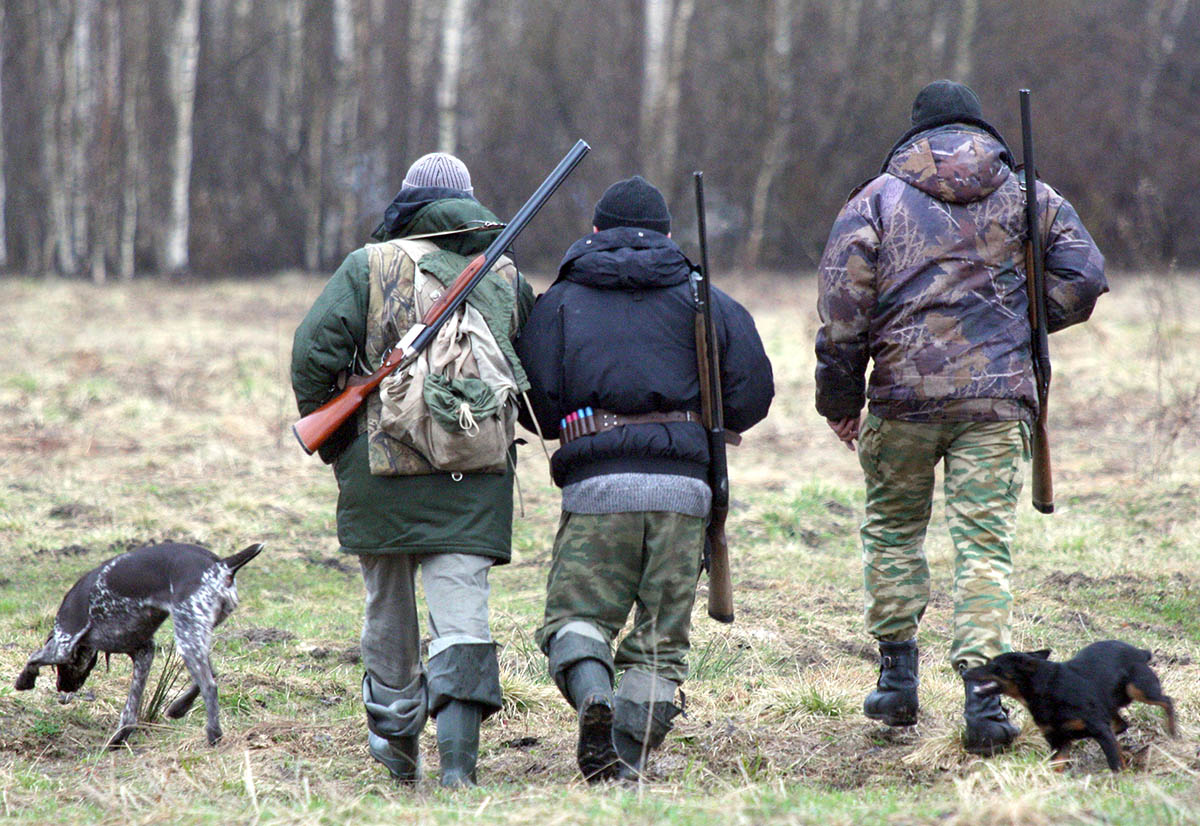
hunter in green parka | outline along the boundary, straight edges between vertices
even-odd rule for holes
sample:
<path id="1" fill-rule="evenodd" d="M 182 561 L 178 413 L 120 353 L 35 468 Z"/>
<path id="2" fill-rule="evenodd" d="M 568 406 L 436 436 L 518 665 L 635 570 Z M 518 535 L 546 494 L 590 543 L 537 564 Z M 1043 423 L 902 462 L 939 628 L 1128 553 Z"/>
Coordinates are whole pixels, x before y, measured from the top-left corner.
<path id="1" fill-rule="evenodd" d="M 359 413 L 319 450 L 322 460 L 333 464 L 339 487 L 337 511 L 338 538 L 342 552 L 357 554 L 401 554 L 464 553 L 490 557 L 500 564 L 510 560 L 513 472 L 511 464 L 503 474 L 476 473 L 448 474 L 426 468 L 411 475 L 371 475 L 365 412 L 378 400 L 378 390 Z M 301 416 L 317 408 L 332 395 L 340 375 L 349 371 L 363 373 L 378 367 L 378 341 L 370 341 L 369 323 L 371 282 L 368 247 L 353 251 L 333 275 L 295 333 L 291 369 L 292 383 Z M 404 202 L 393 203 L 374 237 L 380 241 L 451 231 L 484 223 L 499 224 L 496 216 L 472 198 L 456 191 L 422 186 L 409 191 Z M 484 229 L 432 238 L 443 250 L 470 258 L 485 250 L 499 229 Z M 517 276 L 517 320 L 511 335 L 515 338 L 534 300 L 528 282 Z M 408 326 L 385 335 L 384 347 L 390 347 Z M 399 296 L 400 302 L 412 304 L 410 296 Z"/>

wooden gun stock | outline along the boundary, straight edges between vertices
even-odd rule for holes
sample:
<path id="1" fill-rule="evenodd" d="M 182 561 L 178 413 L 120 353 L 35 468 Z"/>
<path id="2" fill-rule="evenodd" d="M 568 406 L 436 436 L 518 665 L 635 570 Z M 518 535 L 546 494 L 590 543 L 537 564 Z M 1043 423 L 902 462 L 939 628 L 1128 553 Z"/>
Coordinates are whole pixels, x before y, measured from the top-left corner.
<path id="1" fill-rule="evenodd" d="M 725 524 L 728 513 L 728 507 L 718 507 L 714 505 L 711 512 L 710 522 L 707 531 L 707 537 L 710 544 L 709 585 L 707 612 L 712 619 L 727 624 L 735 621 L 731 574 L 728 548 L 725 533 Z"/>
<path id="2" fill-rule="evenodd" d="M 293 426 L 293 433 L 309 456 L 318 449 L 357 411 L 371 391 L 378 387 L 384 378 L 406 363 L 402 351 L 394 350 L 395 360 L 387 359 L 382 366 L 368 376 L 349 376 L 345 386 L 338 394 L 307 415 L 298 420 Z"/>
<path id="3" fill-rule="evenodd" d="M 1046 417 L 1046 400 L 1041 400 L 1039 414 L 1032 430 L 1031 446 L 1032 492 L 1032 501 L 1034 508 L 1045 515 L 1054 512 L 1054 499 L 1051 460 Z"/>

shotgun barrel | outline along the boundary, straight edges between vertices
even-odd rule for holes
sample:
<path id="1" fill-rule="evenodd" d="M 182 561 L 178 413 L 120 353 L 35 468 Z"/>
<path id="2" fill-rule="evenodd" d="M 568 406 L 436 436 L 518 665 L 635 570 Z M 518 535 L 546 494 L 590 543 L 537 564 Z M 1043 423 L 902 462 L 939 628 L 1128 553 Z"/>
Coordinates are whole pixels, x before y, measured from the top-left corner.
<path id="1" fill-rule="evenodd" d="M 709 590 L 707 611 L 710 617 L 722 623 L 732 623 L 734 619 L 731 573 L 725 527 L 729 506 L 729 487 L 719 354 L 713 320 L 709 262 L 707 248 L 703 172 L 697 170 L 694 174 L 701 265 L 697 288 L 696 340 L 702 404 L 702 417 L 707 433 L 710 458 L 708 474 L 712 495 L 710 519 L 706 531 L 709 553 Z"/>
<path id="2" fill-rule="evenodd" d="M 1026 226 L 1028 237 L 1026 244 L 1026 274 L 1031 332 L 1031 348 L 1038 406 L 1037 416 L 1032 431 L 1032 502 L 1035 509 L 1048 515 L 1054 511 L 1053 483 L 1048 434 L 1048 398 L 1051 379 L 1051 363 L 1049 357 L 1045 286 L 1044 257 L 1037 208 L 1036 169 L 1034 161 L 1030 93 L 1027 88 L 1019 91 L 1022 134 L 1023 173 L 1024 177 Z"/>

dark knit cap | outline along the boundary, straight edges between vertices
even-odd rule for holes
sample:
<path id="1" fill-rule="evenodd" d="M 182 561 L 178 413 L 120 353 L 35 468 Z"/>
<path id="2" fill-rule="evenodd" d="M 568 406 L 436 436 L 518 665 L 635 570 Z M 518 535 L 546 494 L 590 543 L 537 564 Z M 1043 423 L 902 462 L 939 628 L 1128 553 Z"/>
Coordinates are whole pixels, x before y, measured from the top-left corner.
<path id="1" fill-rule="evenodd" d="M 639 175 L 619 181 L 609 186 L 595 207 L 593 224 L 599 231 L 620 226 L 640 227 L 664 234 L 670 233 L 671 217 L 665 199 L 660 191 Z"/>
<path id="2" fill-rule="evenodd" d="M 981 104 L 975 92 L 964 84 L 948 80 L 938 80 L 928 84 L 919 91 L 912 105 L 911 118 L 912 126 L 892 147 L 886 156 L 881 168 L 881 173 L 886 172 L 891 159 L 898 151 L 922 132 L 951 124 L 964 124 L 982 129 L 998 140 L 1003 146 L 1002 161 L 1015 169 L 1015 164 L 1003 136 L 988 122 L 983 118 Z"/>
<path id="3" fill-rule="evenodd" d="M 926 124 L 945 123 L 947 118 L 956 118 L 968 123 L 984 119 L 981 104 L 976 94 L 966 85 L 948 80 L 940 80 L 927 84 L 917 95 L 912 105 L 911 120 L 913 127 L 922 127 Z"/>

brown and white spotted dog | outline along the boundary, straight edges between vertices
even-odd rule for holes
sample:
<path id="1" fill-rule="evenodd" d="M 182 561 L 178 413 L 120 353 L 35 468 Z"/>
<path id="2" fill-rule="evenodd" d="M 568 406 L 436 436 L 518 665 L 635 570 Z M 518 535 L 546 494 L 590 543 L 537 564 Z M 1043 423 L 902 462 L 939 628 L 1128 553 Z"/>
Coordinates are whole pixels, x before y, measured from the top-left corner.
<path id="1" fill-rule="evenodd" d="M 33 688 L 41 666 L 57 667 L 57 690 L 72 693 L 80 688 L 97 662 L 99 652 L 128 654 L 134 662 L 129 694 L 116 731 L 107 743 L 110 748 L 120 745 L 133 732 L 154 653 L 154 633 L 170 614 L 173 618 L 176 645 L 194 684 L 169 707 L 166 715 L 174 719 L 185 715 L 198 695 L 203 695 L 207 712 L 206 735 L 211 745 L 222 737 L 218 716 L 217 691 L 209 656 L 213 629 L 227 618 L 238 604 L 235 573 L 264 549 L 260 543 L 222 559 L 198 544 L 162 543 L 137 549 L 108 560 L 81 577 L 62 600 L 51 633 L 42 648 L 33 653 L 14 684 L 17 691 Z"/>

